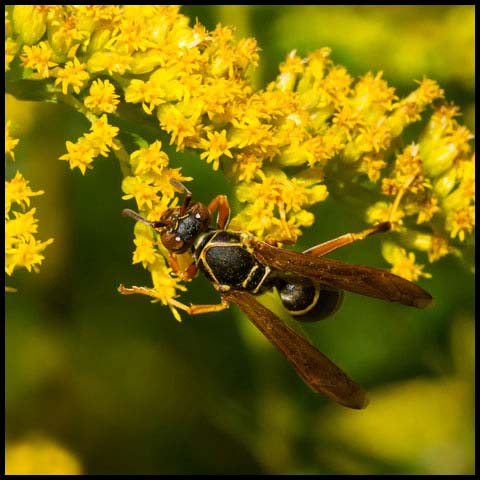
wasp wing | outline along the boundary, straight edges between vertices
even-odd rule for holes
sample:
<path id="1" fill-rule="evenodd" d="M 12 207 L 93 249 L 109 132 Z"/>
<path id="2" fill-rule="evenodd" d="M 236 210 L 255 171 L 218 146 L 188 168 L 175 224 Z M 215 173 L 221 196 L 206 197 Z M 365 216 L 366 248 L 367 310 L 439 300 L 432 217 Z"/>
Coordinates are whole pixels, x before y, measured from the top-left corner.
<path id="1" fill-rule="evenodd" d="M 339 261 L 274 247 L 262 241 L 252 240 L 251 245 L 254 256 L 263 264 L 275 269 L 307 277 L 315 281 L 335 288 L 376 298 L 400 303 L 419 308 L 424 308 L 433 302 L 432 296 L 422 288 L 409 281 L 382 269 L 345 263 Z"/>
<path id="2" fill-rule="evenodd" d="M 366 392 L 356 383 L 352 380 L 338 367 L 303 337 L 291 329 L 271 311 L 256 300 L 250 293 L 236 290 L 221 293 L 228 303 L 235 303 L 272 344 L 286 357 L 306 383 L 314 390 L 347 407 L 357 409 L 365 408 L 368 404 Z"/>

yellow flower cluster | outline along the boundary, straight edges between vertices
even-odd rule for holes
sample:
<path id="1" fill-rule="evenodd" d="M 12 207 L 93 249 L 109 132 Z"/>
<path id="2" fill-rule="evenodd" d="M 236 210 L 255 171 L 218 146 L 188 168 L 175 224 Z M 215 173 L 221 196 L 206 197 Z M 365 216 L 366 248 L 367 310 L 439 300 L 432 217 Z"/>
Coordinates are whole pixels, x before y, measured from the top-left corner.
<path id="1" fill-rule="evenodd" d="M 9 475 L 35 475 L 39 474 L 48 475 L 78 475 L 82 473 L 82 466 L 78 457 L 56 441 L 38 434 L 31 434 L 19 442 L 8 442 L 6 446 L 6 453 L 5 472 Z"/>
<path id="2" fill-rule="evenodd" d="M 471 237 L 474 224 L 474 166 L 469 131 L 454 120 L 456 109 L 442 101 L 444 93 L 434 81 L 424 78 L 408 96 L 400 99 L 380 74 L 367 74 L 357 80 L 330 59 L 330 49 L 322 48 L 302 59 L 294 50 L 286 58 L 276 79 L 263 89 L 255 89 L 250 75 L 260 60 L 255 39 L 235 39 L 232 29 L 219 25 L 210 32 L 197 21 L 192 27 L 176 6 L 12 6 L 6 25 L 6 68 L 16 62 L 23 68 L 23 77 L 44 82 L 47 97 L 70 104 L 92 121 L 92 131 L 75 142 L 67 142 L 68 153 L 60 157 L 85 173 L 96 156 L 115 151 L 125 177 L 122 187 L 126 198 L 135 198 L 142 213 L 154 221 L 176 201 L 170 179 L 186 180 L 179 169 L 170 169 L 168 156 L 161 150 L 161 143 L 139 139 L 140 150 L 128 152 L 117 137 L 118 128 L 109 125 L 109 120 L 120 119 L 125 123 L 141 117 L 145 124 L 145 139 L 151 125 L 166 133 L 178 152 L 191 148 L 214 170 L 221 169 L 233 183 L 242 208 L 232 220 L 232 228 L 245 230 L 269 241 L 294 243 L 304 227 L 312 225 L 315 219 L 309 209 L 331 195 L 341 201 L 351 196 L 364 203 L 359 212 L 371 223 L 394 219 L 398 248 L 390 249 L 389 260 L 400 274 L 415 280 L 422 272 L 405 247 L 423 250 L 431 262 L 450 252 Z M 163 260 L 159 261 L 154 237 L 137 227 L 135 259 L 148 267 L 153 275 L 159 267 L 167 284 L 173 276 Z M 404 129 L 421 119 L 428 107 L 434 111 L 420 137 L 402 149 Z M 406 258 L 413 267 L 404 268 Z"/>
<path id="3" fill-rule="evenodd" d="M 119 129 L 108 124 L 107 115 L 103 115 L 102 117 L 94 121 L 91 127 L 91 131 L 83 136 L 75 142 L 66 141 L 66 145 L 68 153 L 61 156 L 59 160 L 65 160 L 69 162 L 71 170 L 78 167 L 83 175 L 85 171 L 92 168 L 91 164 L 96 157 L 100 155 L 107 157 L 110 150 L 120 148 L 114 143 L 114 139 Z"/>
<path id="4" fill-rule="evenodd" d="M 466 127 L 459 125 L 454 118 L 458 113 L 458 108 L 452 105 L 440 104 L 434 110 L 417 143 L 409 146 L 397 155 L 388 175 L 382 179 L 382 194 L 395 198 L 403 188 L 402 204 L 395 210 L 395 226 L 399 233 L 399 240 L 405 245 L 427 253 L 429 262 L 433 262 L 450 253 L 462 255 L 461 246 L 473 232 L 475 221 L 475 161 L 470 142 L 473 136 Z M 370 222 L 387 221 L 392 205 L 380 200 L 370 207 L 367 213 Z M 403 248 L 388 249 L 389 253 L 383 256 L 394 266 L 393 270 L 404 264 L 405 254 Z M 421 274 L 413 268 L 411 275 L 402 275 L 409 279 L 416 280 Z M 428 230 L 414 228 L 408 224 L 428 226 Z"/>
<path id="5" fill-rule="evenodd" d="M 38 231 L 37 219 L 35 218 L 36 208 L 30 208 L 30 197 L 42 195 L 43 191 L 34 192 L 30 187 L 28 182 L 18 170 L 13 178 L 5 183 L 5 271 L 9 276 L 13 274 L 14 270 L 23 267 L 30 271 L 37 271 L 44 258 L 42 252 L 48 245 L 52 243 L 53 239 L 42 242 L 35 237 Z M 6 122 L 5 131 L 5 153 L 13 157 L 13 149 L 19 141 L 10 136 L 10 122 Z M 20 211 L 16 208 L 20 207 Z"/>
<path id="6" fill-rule="evenodd" d="M 176 201 L 174 197 L 175 192 L 170 180 L 172 179 L 183 182 L 192 178 L 182 176 L 179 169 L 168 168 L 169 159 L 166 153 L 162 151 L 162 145 L 160 141 L 156 141 L 150 145 L 133 152 L 130 156 L 130 163 L 132 174 L 123 179 L 122 188 L 125 194 L 122 198 L 126 200 L 134 198 L 140 211 L 144 211 L 146 217 L 153 221 L 158 220 L 163 212 L 170 206 L 174 205 Z M 165 305 L 169 305 L 175 317 L 180 320 L 179 314 L 168 301 L 176 296 L 176 290 L 186 290 L 165 260 L 169 255 L 151 228 L 141 223 L 137 223 L 135 227 L 135 251 L 133 257 L 133 263 L 140 263 L 151 272 L 154 289 L 158 294 L 157 298 Z"/>

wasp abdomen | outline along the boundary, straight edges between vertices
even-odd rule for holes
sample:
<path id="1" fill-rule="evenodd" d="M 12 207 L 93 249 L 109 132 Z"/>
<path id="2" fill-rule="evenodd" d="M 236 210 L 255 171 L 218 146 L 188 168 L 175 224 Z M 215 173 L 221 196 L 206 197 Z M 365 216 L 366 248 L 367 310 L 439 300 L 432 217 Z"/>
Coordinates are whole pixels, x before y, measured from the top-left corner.
<path id="1" fill-rule="evenodd" d="M 341 305 L 343 298 L 343 291 L 316 284 L 306 277 L 285 276 L 277 279 L 275 285 L 283 305 L 289 313 L 301 321 L 317 321 L 328 317 L 337 311 Z"/>
<path id="2" fill-rule="evenodd" d="M 271 287 L 267 283 L 270 269 L 259 263 L 243 244 L 240 235 L 234 232 L 217 230 L 204 233 L 195 246 L 194 255 L 198 266 L 209 280 L 217 284 L 230 286 L 234 288 L 246 290 L 254 294 Z"/>

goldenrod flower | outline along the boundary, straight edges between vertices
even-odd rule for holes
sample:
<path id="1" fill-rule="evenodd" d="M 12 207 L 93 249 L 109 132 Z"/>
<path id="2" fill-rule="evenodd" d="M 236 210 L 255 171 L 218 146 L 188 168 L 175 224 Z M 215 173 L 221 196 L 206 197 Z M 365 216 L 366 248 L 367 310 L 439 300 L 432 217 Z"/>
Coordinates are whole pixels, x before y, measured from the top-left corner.
<path id="1" fill-rule="evenodd" d="M 465 233 L 472 233 L 475 222 L 475 206 L 466 206 L 457 210 L 451 211 L 446 221 L 446 227 L 450 232 L 451 239 L 458 236 L 459 240 L 463 242 L 465 239 Z"/>
<path id="2" fill-rule="evenodd" d="M 13 179 L 5 182 L 5 197 L 6 201 L 5 210 L 10 212 L 11 204 L 16 203 L 22 207 L 30 207 L 30 198 L 28 197 L 41 195 L 45 192 L 41 191 L 33 192 L 29 186 L 29 183 L 18 170 Z"/>
<path id="3" fill-rule="evenodd" d="M 40 78 L 48 78 L 50 75 L 50 69 L 58 64 L 52 61 L 53 51 L 47 42 L 41 42 L 37 45 L 29 46 L 25 45 L 21 56 L 24 66 L 38 72 Z"/>
<path id="4" fill-rule="evenodd" d="M 146 207 L 151 210 L 153 203 L 157 201 L 157 192 L 160 190 L 158 186 L 152 185 L 153 180 L 146 182 L 140 177 L 126 177 L 122 183 L 122 189 L 126 194 L 121 197 L 126 200 L 131 198 L 135 198 L 139 209 L 143 209 Z"/>
<path id="5" fill-rule="evenodd" d="M 141 263 L 144 268 L 151 266 L 158 260 L 158 255 L 156 247 L 155 249 L 155 244 L 152 239 L 152 235 L 149 231 L 149 235 L 141 235 L 137 233 L 134 242 L 136 248 L 133 257 L 133 263 Z"/>
<path id="6" fill-rule="evenodd" d="M 25 240 L 13 245 L 10 249 L 6 247 L 5 265 L 5 271 L 8 275 L 12 275 L 13 271 L 17 268 L 22 267 L 26 268 L 29 272 L 33 270 L 38 273 L 38 266 L 43 262 L 44 256 L 40 254 L 47 246 L 54 242 L 52 238 L 44 242 L 41 242 L 34 240 Z"/>
<path id="7" fill-rule="evenodd" d="M 407 252 L 404 248 L 401 248 L 390 242 L 385 242 L 382 249 L 383 256 L 387 261 L 393 265 L 392 272 L 393 273 L 413 282 L 417 281 L 419 277 L 424 276 L 422 277 L 431 278 L 430 274 L 423 272 L 424 266 L 416 263 L 415 253 L 411 252 Z"/>
<path id="8" fill-rule="evenodd" d="M 138 103 L 142 102 L 142 107 L 147 114 L 151 114 L 154 108 L 160 105 L 166 101 L 166 91 L 164 86 L 154 81 L 149 81 L 145 82 L 141 80 L 133 79 L 125 91 L 125 101 L 133 103 Z"/>
<path id="9" fill-rule="evenodd" d="M 164 106 L 160 106 L 157 114 L 160 124 L 165 131 L 170 134 L 170 144 L 176 144 L 178 151 L 182 151 L 185 147 L 194 142 L 198 134 L 198 130 L 196 127 L 199 115 L 195 115 L 195 114 L 187 116 L 176 106 L 171 104 L 167 104 Z M 189 111 L 193 111 L 191 107 Z"/>
<path id="10" fill-rule="evenodd" d="M 201 148 L 205 150 L 200 156 L 201 159 L 205 159 L 207 163 L 213 163 L 213 170 L 218 170 L 220 158 L 224 155 L 227 157 L 232 158 L 233 156 L 230 150 L 232 146 L 232 142 L 227 140 L 226 134 L 226 130 L 222 130 L 221 132 L 207 132 L 207 139 L 203 139 L 201 143 Z"/>
<path id="11" fill-rule="evenodd" d="M 162 151 L 162 143 L 157 140 L 149 146 L 136 151 L 131 154 L 131 159 L 134 175 L 145 175 L 151 173 L 160 175 L 163 169 L 169 165 L 169 159 L 167 154 Z"/>
<path id="12" fill-rule="evenodd" d="M 97 155 L 107 156 L 110 148 L 116 150 L 117 146 L 115 144 L 114 140 L 118 133 L 119 128 L 111 125 L 108 122 L 107 116 L 105 114 L 100 118 L 95 120 L 91 127 L 91 131 L 84 135 L 85 140 L 89 143 L 95 151 Z"/>
<path id="13" fill-rule="evenodd" d="M 236 195 L 240 202 L 248 204 L 231 222 L 231 228 L 236 229 L 244 229 L 260 237 L 265 237 L 272 240 L 283 241 L 292 241 L 298 236 L 301 227 L 310 226 L 313 222 L 314 218 L 312 214 L 303 209 L 308 206 L 324 200 L 328 194 L 326 187 L 318 184 L 323 178 L 321 171 L 310 171 L 308 175 L 294 179 L 289 179 L 281 170 L 270 170 L 266 173 L 260 169 L 257 173 L 259 182 L 241 183 L 236 190 Z"/>
<path id="14" fill-rule="evenodd" d="M 87 169 L 94 168 L 90 165 L 98 155 L 107 156 L 110 149 L 116 149 L 117 147 L 114 142 L 114 139 L 117 134 L 119 129 L 108 124 L 107 117 L 104 115 L 92 124 L 91 131 L 79 139 L 76 143 L 68 141 L 66 143 L 68 153 L 61 156 L 59 159 L 68 161 L 71 169 L 79 168 L 83 176 Z"/>
<path id="15" fill-rule="evenodd" d="M 38 221 L 35 217 L 36 208 L 27 209 L 30 205 L 30 197 L 42 195 L 43 191 L 33 191 L 28 182 L 18 170 L 13 178 L 5 183 L 5 271 L 9 276 L 13 274 L 14 270 L 22 267 L 28 270 L 38 271 L 38 267 L 45 257 L 41 254 L 48 245 L 52 243 L 53 239 L 42 242 L 36 238 L 38 231 Z M 18 140 L 10 139 L 8 148 L 6 143 L 6 149 L 11 150 Z M 10 122 L 6 123 L 6 137 L 8 137 L 8 129 Z M 18 206 L 22 211 L 12 209 Z"/>
<path id="16" fill-rule="evenodd" d="M 86 107 L 96 113 L 114 113 L 119 102 L 119 96 L 115 92 L 115 87 L 107 80 L 103 81 L 100 79 L 91 83 L 89 95 L 85 98 L 84 103 Z"/>
<path id="17" fill-rule="evenodd" d="M 5 124 L 5 154 L 9 154 L 14 160 L 14 153 L 13 151 L 17 144 L 18 144 L 19 140 L 12 137 L 11 136 L 10 132 L 11 126 L 11 122 L 9 119 Z"/>
<path id="18" fill-rule="evenodd" d="M 123 75 L 131 69 L 131 65 L 133 60 L 131 56 L 109 51 L 100 51 L 98 52 L 94 52 L 87 62 L 87 69 L 91 74 L 96 73 L 105 72 L 111 75 L 118 74 Z"/>
<path id="19" fill-rule="evenodd" d="M 93 168 L 91 165 L 95 157 L 95 150 L 91 144 L 83 139 L 80 139 L 75 143 L 68 141 L 66 143 L 68 153 L 63 155 L 58 159 L 68 161 L 71 169 L 79 168 L 83 176 L 87 169 Z"/>
<path id="20" fill-rule="evenodd" d="M 70 86 L 77 95 L 89 77 L 89 74 L 86 70 L 86 65 L 81 63 L 76 56 L 73 61 L 69 61 L 66 63 L 64 68 L 58 67 L 53 74 L 57 77 L 54 84 L 56 86 L 60 84 L 62 85 L 62 93 L 66 95 L 68 92 Z"/>

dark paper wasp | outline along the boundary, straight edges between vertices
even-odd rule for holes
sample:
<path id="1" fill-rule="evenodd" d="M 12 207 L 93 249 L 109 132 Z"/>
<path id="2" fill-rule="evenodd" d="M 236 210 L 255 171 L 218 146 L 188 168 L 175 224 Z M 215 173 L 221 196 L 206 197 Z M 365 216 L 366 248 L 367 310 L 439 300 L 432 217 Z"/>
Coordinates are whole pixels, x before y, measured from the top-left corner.
<path id="1" fill-rule="evenodd" d="M 223 310 L 234 302 L 265 336 L 288 360 L 307 384 L 314 390 L 347 407 L 364 408 L 368 403 L 366 392 L 303 336 L 292 329 L 270 310 L 257 300 L 256 296 L 269 290 L 276 289 L 285 308 L 295 319 L 310 321 L 322 319 L 334 313 L 341 306 L 343 290 L 423 309 L 433 301 L 431 295 L 418 286 L 400 277 L 381 269 L 350 264 L 322 257 L 327 253 L 378 232 L 390 230 L 390 222 L 385 222 L 355 234 L 349 233 L 308 249 L 302 253 L 277 247 L 254 238 L 246 233 L 227 230 L 230 214 L 227 197 L 223 195 L 216 196 L 208 206 L 192 201 L 192 193 L 180 182 L 172 180 L 174 188 L 185 195 L 181 206 L 167 209 L 159 221 L 149 221 L 130 209 L 124 209 L 123 214 L 150 226 L 160 234 L 161 241 L 170 254 L 169 262 L 174 271 L 186 279 L 192 279 L 199 269 L 212 283 L 221 296 L 221 303 L 214 305 L 185 305 L 173 299 L 173 305 L 192 315 Z M 176 255 L 191 251 L 192 263 L 184 272 L 179 271 Z M 144 287 L 125 287 L 121 285 L 118 290 L 125 295 L 137 293 L 155 296 L 152 290 Z M 211 227 L 214 211 L 218 211 L 215 228 Z"/>

